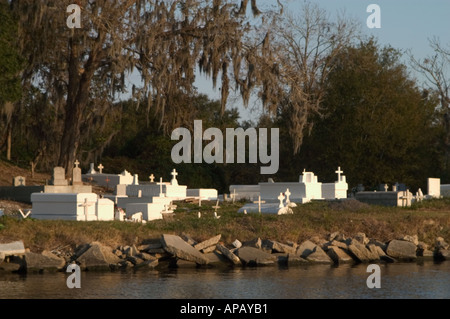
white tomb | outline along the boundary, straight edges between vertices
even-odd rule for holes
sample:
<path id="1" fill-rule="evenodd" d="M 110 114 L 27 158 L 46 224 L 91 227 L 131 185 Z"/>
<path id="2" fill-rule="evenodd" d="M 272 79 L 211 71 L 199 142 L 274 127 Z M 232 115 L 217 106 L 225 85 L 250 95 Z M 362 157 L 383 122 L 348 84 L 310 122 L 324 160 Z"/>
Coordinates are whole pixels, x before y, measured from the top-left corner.
<path id="1" fill-rule="evenodd" d="M 343 172 L 339 166 L 338 169 L 335 173 L 339 174 L 338 175 L 338 179 L 336 182 L 332 183 L 323 183 L 322 186 L 322 196 L 324 199 L 328 199 L 330 200 L 347 198 L 347 194 L 348 186 L 345 175 L 341 175 Z"/>
<path id="2" fill-rule="evenodd" d="M 440 189 L 441 191 L 440 182 L 440 178 L 428 178 L 428 183 L 427 181 L 428 189 L 428 197 L 435 198 L 439 198 L 440 196 Z"/>
<path id="3" fill-rule="evenodd" d="M 187 189 L 187 194 L 186 192 L 187 197 L 196 197 L 201 199 L 202 200 L 217 200 L 218 198 L 218 191 L 215 189 Z"/>
<path id="4" fill-rule="evenodd" d="M 450 197 L 450 184 L 441 184 L 440 187 L 440 195 L 443 197 Z"/>
<path id="5" fill-rule="evenodd" d="M 121 174 L 106 174 L 102 173 L 102 169 L 104 168 L 100 163 L 99 167 L 101 172 L 96 172 L 93 168 L 93 163 L 91 163 L 91 168 L 87 174 L 82 174 L 82 178 L 84 182 L 92 183 L 96 183 L 96 184 L 104 187 L 113 188 L 117 185 L 122 184 L 127 185 L 131 185 L 137 177 L 135 174 L 135 176 L 131 175 L 128 171 L 124 170 Z"/>
<path id="6" fill-rule="evenodd" d="M 285 205 L 284 200 L 287 200 L 287 196 L 282 193 L 281 192 L 277 198 L 280 203 L 267 203 L 259 197 L 257 201 L 245 205 L 238 210 L 238 213 L 249 213 L 270 214 L 282 215 L 285 214 L 293 214 L 292 209 L 287 205 Z"/>
<path id="7" fill-rule="evenodd" d="M 289 189 L 291 193 L 290 200 L 296 202 L 302 203 L 306 203 L 314 199 L 322 199 L 322 183 L 318 182 L 317 177 L 312 172 L 308 172 L 307 173 L 305 169 L 302 174 L 299 178 L 299 182 L 279 182 L 275 183 L 271 182 L 263 183 L 259 183 L 260 191 L 260 195 L 262 199 L 269 201 L 273 201 L 277 199 L 278 194 L 282 193 Z"/>
<path id="8" fill-rule="evenodd" d="M 162 219 L 162 214 L 167 206 L 168 205 L 166 205 L 162 203 L 131 203 L 126 205 L 126 213 L 127 217 L 130 217 L 135 214 L 141 211 L 143 220 L 149 221 L 153 220 Z"/>
<path id="9" fill-rule="evenodd" d="M 99 199 L 97 194 L 93 193 L 31 193 L 32 209 L 32 217 L 37 219 L 52 220 L 66 220 L 89 221 L 97 220 L 104 221 L 114 220 L 114 203 L 110 200 L 103 198 Z"/>

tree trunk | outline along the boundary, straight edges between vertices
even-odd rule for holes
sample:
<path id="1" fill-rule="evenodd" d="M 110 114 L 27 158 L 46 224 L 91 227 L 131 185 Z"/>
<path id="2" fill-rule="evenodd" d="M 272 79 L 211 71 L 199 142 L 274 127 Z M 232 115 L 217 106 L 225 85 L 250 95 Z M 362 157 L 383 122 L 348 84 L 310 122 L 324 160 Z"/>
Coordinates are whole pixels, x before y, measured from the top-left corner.
<path id="1" fill-rule="evenodd" d="M 67 173 L 72 167 L 79 150 L 81 134 L 80 128 L 83 118 L 83 112 L 89 100 L 90 90 L 90 85 L 95 69 L 94 63 L 96 54 L 93 52 L 84 66 L 84 68 L 81 67 L 78 58 L 78 47 L 71 39 L 69 43 L 71 52 L 69 62 L 69 74 L 68 93 L 65 111 L 65 120 L 63 133 L 60 146 L 58 165 L 64 167 Z"/>
<path id="2" fill-rule="evenodd" d="M 12 160 L 11 159 L 11 153 L 12 135 L 12 126 L 11 121 L 8 125 L 7 138 L 7 145 L 6 156 L 8 161 Z"/>

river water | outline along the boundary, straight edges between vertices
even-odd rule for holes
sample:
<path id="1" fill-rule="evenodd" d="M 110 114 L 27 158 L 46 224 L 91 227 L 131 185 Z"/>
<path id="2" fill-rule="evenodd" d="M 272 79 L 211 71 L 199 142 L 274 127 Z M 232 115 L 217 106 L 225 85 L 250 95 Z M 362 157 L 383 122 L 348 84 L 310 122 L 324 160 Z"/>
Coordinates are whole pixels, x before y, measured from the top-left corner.
<path id="1" fill-rule="evenodd" d="M 250 299 L 287 299 L 330 298 L 335 299 L 344 298 L 348 299 L 389 298 L 419 298 L 423 299 L 434 298 L 450 299 L 450 262 L 436 263 L 431 261 L 423 263 L 408 263 L 380 264 L 381 276 L 381 288 L 368 289 L 366 281 L 371 274 L 367 272 L 367 265 L 343 265 L 339 266 L 319 265 L 302 266 L 289 268 L 275 267 L 216 269 L 175 269 L 162 271 L 146 270 L 119 272 L 81 272 L 81 289 L 69 289 L 66 284 L 67 272 L 22 275 L 14 274 L 0 274 L 0 299 L 9 298 L 19 298 L 38 299 L 42 298 L 111 299 L 117 298 L 126 299 Z"/>

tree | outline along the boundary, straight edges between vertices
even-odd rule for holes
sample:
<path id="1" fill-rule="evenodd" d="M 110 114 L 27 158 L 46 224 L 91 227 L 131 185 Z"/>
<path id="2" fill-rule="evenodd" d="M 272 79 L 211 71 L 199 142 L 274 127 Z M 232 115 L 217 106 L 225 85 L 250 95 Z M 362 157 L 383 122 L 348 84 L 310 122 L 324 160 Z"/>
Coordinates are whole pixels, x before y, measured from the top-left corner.
<path id="1" fill-rule="evenodd" d="M 349 183 L 355 187 L 358 182 L 368 186 L 375 186 L 381 183 L 393 183 L 401 181 L 411 186 L 423 187 L 427 176 L 433 169 L 436 152 L 433 146 L 436 132 L 433 125 L 435 101 L 431 96 L 425 97 L 417 87 L 415 82 L 408 76 L 406 66 L 399 62 L 400 53 L 389 47 L 379 48 L 372 38 L 354 47 L 348 47 L 335 57 L 335 68 L 331 71 L 327 80 L 323 105 L 326 112 L 326 117 L 317 121 L 310 138 L 306 138 L 300 161 L 318 173 L 325 180 L 335 180 L 334 168 L 342 167 L 347 175 Z"/>
<path id="2" fill-rule="evenodd" d="M 250 60 L 261 45 L 250 46 L 244 43 L 252 25 L 247 23 L 245 13 L 248 1 L 241 1 L 239 5 L 230 0 L 195 0 L 183 1 L 179 0 L 163 1 L 158 0 L 78 1 L 81 6 L 81 29 L 69 29 L 66 25 L 66 9 L 71 1 L 54 1 L 12 0 L 13 4 L 20 18 L 20 37 L 22 51 L 28 63 L 24 77 L 29 86 L 38 82 L 40 88 L 63 116 L 64 120 L 61 129 L 57 164 L 67 168 L 71 166 L 80 149 L 84 134 L 100 116 L 106 112 L 120 93 L 126 92 L 126 77 L 136 70 L 141 75 L 143 86 L 132 86 L 132 93 L 137 101 L 147 100 L 147 110 L 154 109 L 161 117 L 161 126 L 165 124 L 167 110 L 172 104 L 172 98 L 179 93 L 190 94 L 194 92 L 193 84 L 195 77 L 194 70 L 198 64 L 203 73 L 210 75 L 215 85 L 221 72 L 222 111 L 228 95 L 230 79 L 228 69 L 242 70 L 251 66 Z M 251 1 L 254 14 L 262 13 L 256 8 L 256 1 Z M 177 109 L 179 117 L 190 111 Z M 235 72 L 237 85 L 241 85 Z"/>
<path id="3" fill-rule="evenodd" d="M 293 154 L 297 154 L 300 150 L 304 135 L 312 129 L 314 116 L 321 113 L 323 99 L 326 92 L 325 83 L 328 76 L 333 69 L 336 61 L 335 57 L 350 43 L 353 37 L 357 35 L 357 30 L 353 21 L 347 18 L 339 17 L 334 22 L 330 19 L 326 11 L 313 4 L 307 3 L 302 6 L 302 12 L 297 15 L 287 13 L 283 15 L 274 15 L 268 34 L 270 38 L 265 44 L 258 65 L 262 65 L 256 73 L 254 83 L 260 78 L 262 85 L 259 94 L 265 107 L 273 114 L 281 111 L 287 119 L 286 123 L 292 143 Z"/>
<path id="4" fill-rule="evenodd" d="M 440 106 L 438 110 L 439 116 L 438 120 L 444 129 L 444 133 L 442 141 L 444 152 L 444 168 L 448 178 L 450 175 L 450 72 L 450 48 L 445 48 L 438 39 L 435 38 L 430 41 L 430 46 L 434 51 L 434 55 L 429 56 L 422 60 L 417 60 L 410 53 L 411 64 L 414 69 L 424 75 L 430 90 L 435 92 L 439 95 Z"/>
<path id="5" fill-rule="evenodd" d="M 2 128 L 4 139 L 3 145 L 6 144 L 7 154 L 7 159 L 11 160 L 12 128 L 12 120 L 14 109 L 14 104 L 21 99 L 21 89 L 20 76 L 23 62 L 18 50 L 17 37 L 18 33 L 17 29 L 18 23 L 14 16 L 9 4 L 7 0 L 0 0 L 0 21 L 2 21 L 0 29 L 0 105 L 2 112 Z"/>

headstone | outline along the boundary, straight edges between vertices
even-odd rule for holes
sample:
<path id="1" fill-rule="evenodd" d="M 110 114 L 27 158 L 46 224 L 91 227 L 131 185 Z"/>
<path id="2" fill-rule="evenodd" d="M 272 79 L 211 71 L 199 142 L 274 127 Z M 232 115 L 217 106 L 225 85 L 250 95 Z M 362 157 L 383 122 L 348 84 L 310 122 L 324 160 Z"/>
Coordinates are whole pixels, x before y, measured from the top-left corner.
<path id="1" fill-rule="evenodd" d="M 82 178 L 81 174 L 82 176 L 81 168 L 78 167 L 79 163 L 80 164 L 78 160 L 77 160 L 74 162 L 75 166 L 72 170 L 72 185 L 83 185 Z"/>
<path id="2" fill-rule="evenodd" d="M 94 163 L 90 163 L 90 169 L 89 169 L 87 174 L 95 174 L 97 173 L 94 168 Z"/>
<path id="3" fill-rule="evenodd" d="M 436 198 L 439 198 L 440 196 L 440 178 L 428 178 L 428 196 Z"/>
<path id="4" fill-rule="evenodd" d="M 54 167 L 53 172 L 52 178 L 50 181 L 50 185 L 59 186 L 66 186 L 68 185 L 68 181 L 65 178 L 65 169 L 62 167 Z"/>
<path id="5" fill-rule="evenodd" d="M 13 186 L 17 187 L 18 186 L 25 186 L 26 178 L 22 176 L 17 176 L 13 178 Z"/>
<path id="6" fill-rule="evenodd" d="M 171 181 L 171 185 L 178 185 L 178 181 L 177 181 L 176 177 L 178 174 L 174 168 L 171 174 L 173 177 Z"/>
<path id="7" fill-rule="evenodd" d="M 284 206 L 283 201 L 285 197 L 281 192 L 279 196 L 278 197 L 279 202 L 280 200 L 279 208 L 283 208 Z"/>
<path id="8" fill-rule="evenodd" d="M 132 185 L 139 185 L 138 176 L 138 174 L 134 174 L 133 182 Z"/>
<path id="9" fill-rule="evenodd" d="M 154 183 L 154 178 L 155 178 L 153 174 L 152 173 L 149 177 L 151 183 Z"/>
<path id="10" fill-rule="evenodd" d="M 387 192 L 388 190 L 388 185 L 386 184 L 384 184 L 384 191 Z"/>
<path id="11" fill-rule="evenodd" d="M 100 174 L 102 174 L 102 171 L 104 167 L 101 163 L 98 165 L 99 173 Z"/>

